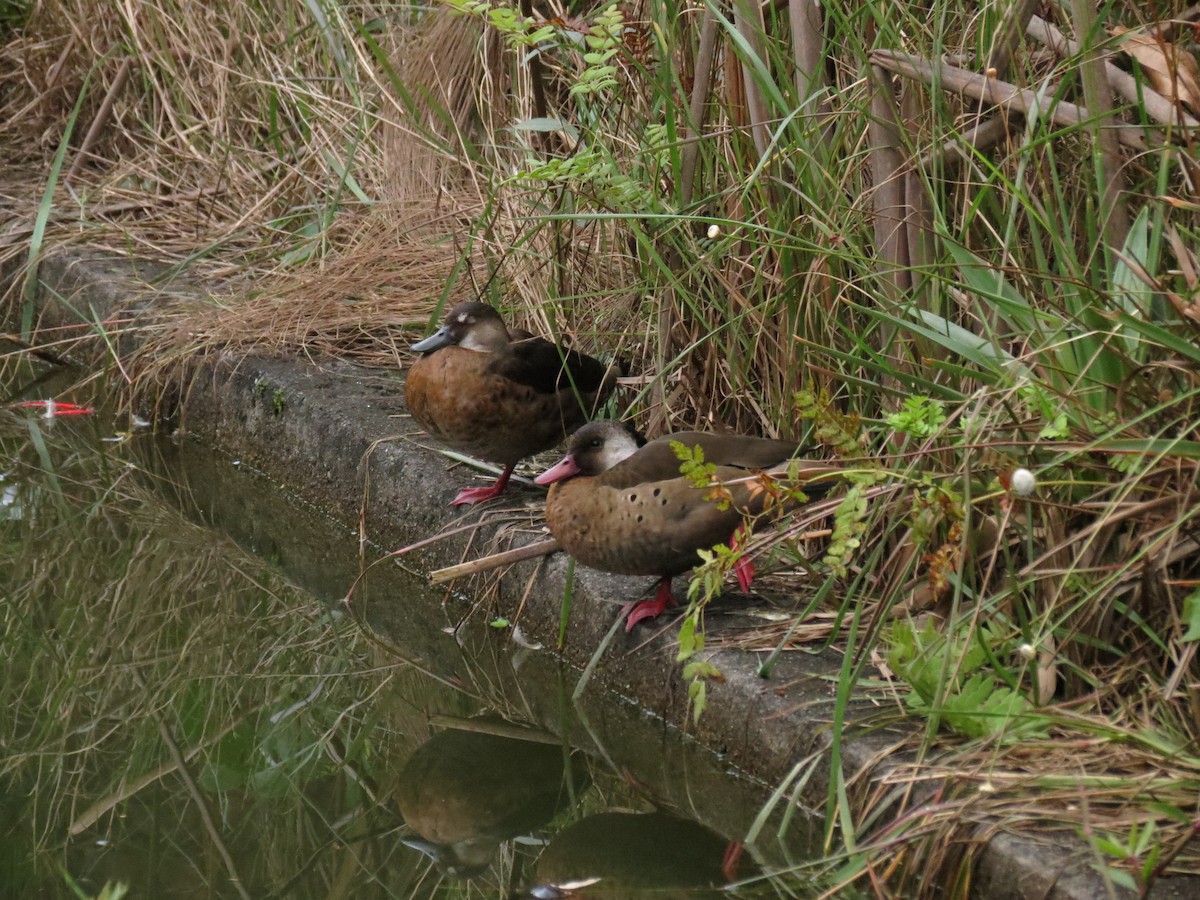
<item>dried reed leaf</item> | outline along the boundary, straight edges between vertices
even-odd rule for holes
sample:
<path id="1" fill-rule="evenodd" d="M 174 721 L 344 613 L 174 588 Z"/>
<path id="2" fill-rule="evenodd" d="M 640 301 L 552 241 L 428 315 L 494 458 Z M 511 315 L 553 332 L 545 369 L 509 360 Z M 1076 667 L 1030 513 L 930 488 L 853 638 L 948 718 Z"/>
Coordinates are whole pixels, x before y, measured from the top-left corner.
<path id="1" fill-rule="evenodd" d="M 382 122 L 384 189 L 391 200 L 406 203 L 437 196 L 441 191 L 460 189 L 470 183 L 469 154 L 459 151 L 493 130 L 501 130 L 510 124 L 510 73 L 501 59 L 499 35 L 495 29 L 483 29 L 477 20 L 437 5 L 417 27 L 406 31 L 399 36 L 393 56 L 398 82 L 408 91 L 409 103 L 388 88 L 383 99 L 394 107 Z"/>
<path id="2" fill-rule="evenodd" d="M 1137 61 L 1147 76 L 1153 89 L 1177 103 L 1181 102 L 1196 112 L 1200 112 L 1200 67 L 1192 55 L 1175 44 L 1146 33 L 1132 31 L 1121 26 L 1114 26 L 1111 33 L 1124 38 L 1120 45 L 1122 51 Z"/>
<path id="3" fill-rule="evenodd" d="M 1042 704 L 1049 703 L 1053 698 L 1057 685 L 1058 676 L 1057 645 L 1053 634 L 1047 634 L 1042 641 L 1037 653 L 1037 703 Z"/>
<path id="4" fill-rule="evenodd" d="M 1184 243 L 1175 227 L 1168 224 L 1165 231 L 1166 237 L 1176 257 L 1177 264 L 1189 290 L 1195 290 L 1200 282 L 1200 261 L 1193 250 Z"/>
<path id="5" fill-rule="evenodd" d="M 1200 262 L 1191 248 L 1185 244 L 1175 227 L 1169 225 L 1165 231 L 1165 235 L 1174 253 L 1178 267 L 1190 293 L 1188 297 L 1181 296 L 1173 291 L 1164 291 L 1165 295 L 1181 316 L 1194 322 L 1200 322 L 1200 297 L 1196 293 L 1200 280 Z"/>
<path id="6" fill-rule="evenodd" d="M 1200 298 L 1186 299 L 1174 292 L 1168 290 L 1165 294 L 1179 315 L 1194 322 L 1200 323 Z"/>

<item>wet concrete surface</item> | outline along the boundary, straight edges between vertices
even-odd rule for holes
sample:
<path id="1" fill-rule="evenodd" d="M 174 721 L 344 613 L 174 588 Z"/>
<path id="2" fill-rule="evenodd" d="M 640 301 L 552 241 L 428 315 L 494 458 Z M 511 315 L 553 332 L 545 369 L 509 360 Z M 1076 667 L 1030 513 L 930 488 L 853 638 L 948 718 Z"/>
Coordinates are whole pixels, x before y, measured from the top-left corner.
<path id="1" fill-rule="evenodd" d="M 431 544 L 405 557 L 404 565 L 426 570 L 457 564 L 464 558 L 546 537 L 534 524 L 542 493 L 518 486 L 504 499 L 462 513 L 447 506 L 457 489 L 474 477 L 466 467 L 450 467 L 404 412 L 401 373 L 332 362 L 315 364 L 295 359 L 241 358 L 231 354 L 200 360 L 168 395 L 163 409 L 177 409 L 180 428 L 251 466 L 378 547 L 398 548 L 446 530 L 487 519 L 479 528 Z M 709 706 L 696 726 L 689 721 L 686 688 L 675 660 L 674 628 L 642 625 L 629 636 L 619 629 L 596 665 L 587 691 L 606 690 L 705 749 L 719 768 L 774 785 L 802 760 L 814 757 L 822 761 L 797 798 L 813 810 L 824 807 L 836 685 L 842 659 L 833 653 L 788 652 L 770 680 L 759 678 L 753 654 L 723 649 L 710 655 L 725 681 L 709 685 Z M 165 269 L 64 250 L 42 262 L 38 298 L 39 328 L 57 337 L 56 327 L 112 318 L 154 316 L 170 297 L 195 296 L 200 290 L 185 279 L 154 285 Z M 1005 834 L 982 844 L 972 896 L 1088 898 L 1104 895 L 1104 883 L 1087 869 L 1092 857 L 1081 845 L 1071 847 Z M 556 647 L 568 569 L 566 557 L 556 553 L 436 594 L 442 610 L 468 608 L 467 593 L 486 604 L 475 615 L 503 616 L 517 623 L 527 639 L 548 648 Z M 577 672 L 588 666 L 613 625 L 620 604 L 647 591 L 646 580 L 609 576 L 579 567 L 575 570 L 569 619 L 559 655 L 533 653 Z M 854 708 L 861 725 L 848 728 L 840 747 L 848 778 L 870 768 L 870 777 L 856 782 L 857 790 L 872 791 L 902 733 L 871 725 L 872 706 L 860 701 Z M 412 610 L 398 597 L 362 614 L 391 622 L 382 628 L 430 629 L 429 607 Z M 735 623 L 739 599 L 727 596 L 705 620 L 710 632 Z M 1200 888 L 1161 881 L 1151 896 L 1195 897 Z M 646 750 L 633 763 L 642 765 L 656 751 Z M 368 563 L 380 554 L 369 547 L 363 555 Z M 113 361 L 80 360 L 91 367 Z"/>

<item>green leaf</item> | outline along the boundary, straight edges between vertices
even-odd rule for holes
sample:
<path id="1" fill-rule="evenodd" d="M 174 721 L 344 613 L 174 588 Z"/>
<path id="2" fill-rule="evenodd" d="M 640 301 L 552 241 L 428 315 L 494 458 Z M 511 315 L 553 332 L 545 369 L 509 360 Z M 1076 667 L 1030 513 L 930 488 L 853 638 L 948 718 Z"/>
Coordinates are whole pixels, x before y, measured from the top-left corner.
<path id="1" fill-rule="evenodd" d="M 996 346 L 994 342 L 954 323 L 942 316 L 920 309 L 912 309 L 909 313 L 923 324 L 925 328 L 910 324 L 909 328 L 937 342 L 947 349 L 997 374 L 1028 375 L 1027 369 L 1006 351 Z"/>
<path id="2" fill-rule="evenodd" d="M 701 680 L 697 680 L 692 682 L 689 686 L 689 698 L 693 707 L 693 717 L 694 723 L 698 723 L 702 713 L 707 704 L 707 686 L 705 681 Z"/>
<path id="3" fill-rule="evenodd" d="M 1122 869 L 1110 867 L 1107 870 L 1107 874 L 1113 883 L 1130 891 L 1138 891 L 1138 886 L 1132 874 Z"/>
<path id="4" fill-rule="evenodd" d="M 1183 601 L 1182 621 L 1186 628 L 1186 632 L 1180 640 L 1185 643 L 1200 640 L 1200 586 Z"/>
<path id="5" fill-rule="evenodd" d="M 946 237 L 943 242 L 957 266 L 964 282 L 969 289 L 998 312 L 1013 331 L 1028 334 L 1037 328 L 1037 313 L 1021 295 L 1007 280 L 1004 271 L 988 263 L 963 246 Z M 1050 321 L 1056 321 L 1056 317 L 1049 316 Z"/>
<path id="6" fill-rule="evenodd" d="M 672 440 L 669 445 L 680 462 L 680 474 L 694 486 L 702 488 L 707 486 L 716 478 L 716 465 L 706 462 L 702 447 L 698 444 L 692 447 L 687 446 L 681 442 Z"/>
<path id="7" fill-rule="evenodd" d="M 1168 439 L 1115 439 L 1097 441 L 1085 448 L 1090 451 L 1160 456 L 1167 458 L 1200 459 L 1200 442 Z"/>
<path id="8" fill-rule="evenodd" d="M 691 658 L 702 646 L 702 634 L 698 641 L 696 634 L 696 621 L 695 617 L 690 616 L 684 619 L 679 635 L 679 648 L 677 660 L 681 662 Z"/>
<path id="9" fill-rule="evenodd" d="M 910 396 L 905 399 L 902 410 L 887 415 L 885 420 L 888 425 L 898 432 L 921 438 L 933 435 L 946 420 L 944 405 L 940 401 L 923 396 Z"/>
<path id="10" fill-rule="evenodd" d="M 1138 274 L 1139 270 L 1147 273 L 1152 279 L 1157 277 L 1158 263 L 1157 258 L 1152 258 L 1150 214 L 1152 206 L 1146 203 L 1141 209 L 1130 227 L 1126 240 L 1111 276 L 1112 298 L 1126 313 L 1134 317 L 1150 317 L 1152 307 L 1152 299 L 1155 293 Z M 1136 355 L 1136 344 L 1126 336 L 1127 352 Z"/>

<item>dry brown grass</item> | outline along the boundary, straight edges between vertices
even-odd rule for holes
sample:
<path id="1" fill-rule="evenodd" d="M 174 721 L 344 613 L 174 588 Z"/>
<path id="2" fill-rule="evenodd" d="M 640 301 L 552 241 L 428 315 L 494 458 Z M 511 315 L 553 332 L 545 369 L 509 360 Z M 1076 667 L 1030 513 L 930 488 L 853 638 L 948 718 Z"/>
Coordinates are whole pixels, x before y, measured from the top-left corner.
<path id="1" fill-rule="evenodd" d="M 84 241 L 130 253 L 185 260 L 206 274 L 225 274 L 269 266 L 282 236 L 317 218 L 324 206 L 353 199 L 338 196 L 338 177 L 329 161 L 372 152 L 358 86 L 332 59 L 338 22 L 325 33 L 308 21 L 300 6 L 249 3 L 217 8 L 187 4 L 99 4 L 82 0 L 54 0 L 37 4 L 28 25 L 0 51 L 0 142 L 7 158 L 27 163 L 23 217 L 33 220 L 28 201 L 51 176 L 46 164 L 58 146 L 71 108 L 82 97 L 79 117 L 55 196 L 49 242 Z M 359 180 L 378 166 L 353 167 Z M 219 257 L 205 252 L 220 247 Z"/>
<path id="2" fill-rule="evenodd" d="M 441 297 L 451 304 L 469 296 L 466 282 L 452 283 L 450 277 L 462 252 L 450 242 L 435 240 L 447 218 L 456 217 L 431 211 L 419 214 L 410 208 L 405 216 L 396 215 L 389 225 L 376 217 L 365 221 L 357 234 L 347 236 L 347 251 L 331 259 L 323 266 L 276 273 L 266 279 L 266 286 L 252 302 L 246 302 L 244 288 L 214 298 L 214 303 L 191 307 L 163 320 L 159 331 L 139 350 L 135 366 L 147 384 L 169 377 L 178 366 L 212 353 L 287 355 L 348 359 L 367 365 L 401 367 L 413 331 L 424 328 Z"/>
<path id="3" fill-rule="evenodd" d="M 1200 848 L 1191 839 L 1194 825 L 1187 821 L 1164 821 L 1146 809 L 1148 804 L 1187 809 L 1193 802 L 1198 771 L 1195 758 L 1164 765 L 1160 748 L 1141 746 L 1131 739 L 1133 722 L 1097 730 L 1095 724 L 1081 718 L 1084 733 L 1065 731 L 1045 740 L 1030 740 L 1014 745 L 954 749 L 919 764 L 901 764 L 889 771 L 863 801 L 869 809 L 885 807 L 903 799 L 908 808 L 866 839 L 871 851 L 880 850 L 894 868 L 890 886 L 901 894 L 927 895 L 919 874 L 928 862 L 957 868 L 981 850 L 986 837 L 1001 831 L 1023 831 L 1026 837 L 1061 841 L 1085 834 L 1109 837 L 1118 843 L 1128 839 L 1131 828 L 1157 828 L 1154 844 L 1163 847 L 1163 874 L 1193 872 L 1200 866 Z M 1118 867 L 1133 874 L 1148 860 L 1145 854 L 1135 854 Z"/>
<path id="4" fill-rule="evenodd" d="M 420 27 L 395 35 L 395 48 L 391 54 L 399 86 L 409 94 L 411 105 L 400 95 L 394 82 L 381 90 L 383 124 L 381 136 L 384 196 L 401 205 L 442 196 L 481 195 L 486 189 L 463 152 L 465 145 L 483 138 L 486 129 L 480 115 L 482 105 L 495 109 L 511 90 L 503 68 L 494 65 L 501 44 L 495 32 L 486 32 L 476 20 L 435 7 L 423 20 Z"/>

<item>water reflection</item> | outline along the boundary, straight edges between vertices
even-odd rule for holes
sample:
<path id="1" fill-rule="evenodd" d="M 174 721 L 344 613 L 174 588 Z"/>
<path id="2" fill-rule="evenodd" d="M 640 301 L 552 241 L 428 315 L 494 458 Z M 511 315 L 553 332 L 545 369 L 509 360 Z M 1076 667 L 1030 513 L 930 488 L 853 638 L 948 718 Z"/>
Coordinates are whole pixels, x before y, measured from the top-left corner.
<path id="1" fill-rule="evenodd" d="M 420 839 L 407 839 L 404 843 L 427 854 L 445 874 L 466 879 L 482 874 L 492 862 L 502 842 L 544 826 L 569 805 L 590 782 L 581 754 L 566 755 L 554 736 L 538 741 L 490 733 L 499 727 L 512 733 L 503 720 L 481 719 L 462 723 L 463 730 L 448 730 L 435 735 L 412 754 L 400 776 L 395 795 L 403 820 Z"/>
<path id="2" fill-rule="evenodd" d="M 552 900 L 565 895 L 615 898 L 640 897 L 652 892 L 654 897 L 716 897 L 722 893 L 718 888 L 737 877 L 741 847 L 697 823 L 661 812 L 643 813 L 609 812 L 592 815 L 564 828 L 550 842 L 537 862 L 537 886 L 530 892 L 540 900 Z"/>
<path id="3" fill-rule="evenodd" d="M 730 838 L 744 835 L 762 799 L 722 773 L 723 762 L 690 745 L 668 725 L 590 691 L 578 710 L 569 704 L 572 678 L 551 655 L 520 649 L 482 621 L 453 635 L 446 632 L 472 605 L 466 598 L 436 594 L 394 569 L 380 566 L 361 590 L 374 633 L 357 628 L 335 603 L 358 572 L 357 542 L 347 530 L 296 508 L 281 491 L 195 444 L 164 442 L 144 433 L 106 444 L 114 429 L 101 419 L 46 423 L 18 410 L 0 409 L 0 585 L 4 585 L 1 700 L 11 723 L 0 737 L 0 895 L 16 897 L 91 897 L 118 881 L 144 897 L 423 897 L 450 894 L 508 897 L 542 884 L 566 885 L 599 877 L 592 887 L 660 893 L 670 883 L 692 893 L 724 881 L 719 867 Z M 696 814 L 712 828 L 670 820 L 654 811 L 668 808 Z M 507 730 L 512 721 L 546 728 L 533 743 Z M 783 844 L 764 851 L 783 866 L 797 848 Z M 596 853 L 582 868 L 574 864 L 581 842 Z M 634 872 L 599 865 L 610 858 L 633 865 Z M 793 878 L 786 892 L 804 894 L 804 884 Z M 614 810 L 634 810 L 636 818 L 616 820 Z"/>
<path id="4" fill-rule="evenodd" d="M 268 896 L 303 872 L 312 885 L 332 883 L 347 847 L 360 836 L 395 827 L 394 816 L 381 815 L 370 787 L 372 759 L 392 742 L 364 700 L 378 691 L 381 679 L 357 630 L 218 533 L 188 521 L 160 500 L 134 462 L 134 445 L 102 443 L 111 433 L 101 421 L 46 421 L 5 409 L 0 412 L 0 459 L 6 460 L 4 488 L 14 498 L 0 524 L 0 583 L 4 587 L 1 698 L 7 717 L 0 750 L 0 891 L 11 897 L 64 897 L 97 895 L 107 883 L 128 883 L 136 896 L 209 897 Z M 359 843 L 363 882 L 410 855 L 391 838 Z M 404 876 L 388 879 L 389 888 L 406 891 Z M 315 891 L 287 889 L 295 897 Z M 403 863 L 415 876 L 417 861 Z"/>

